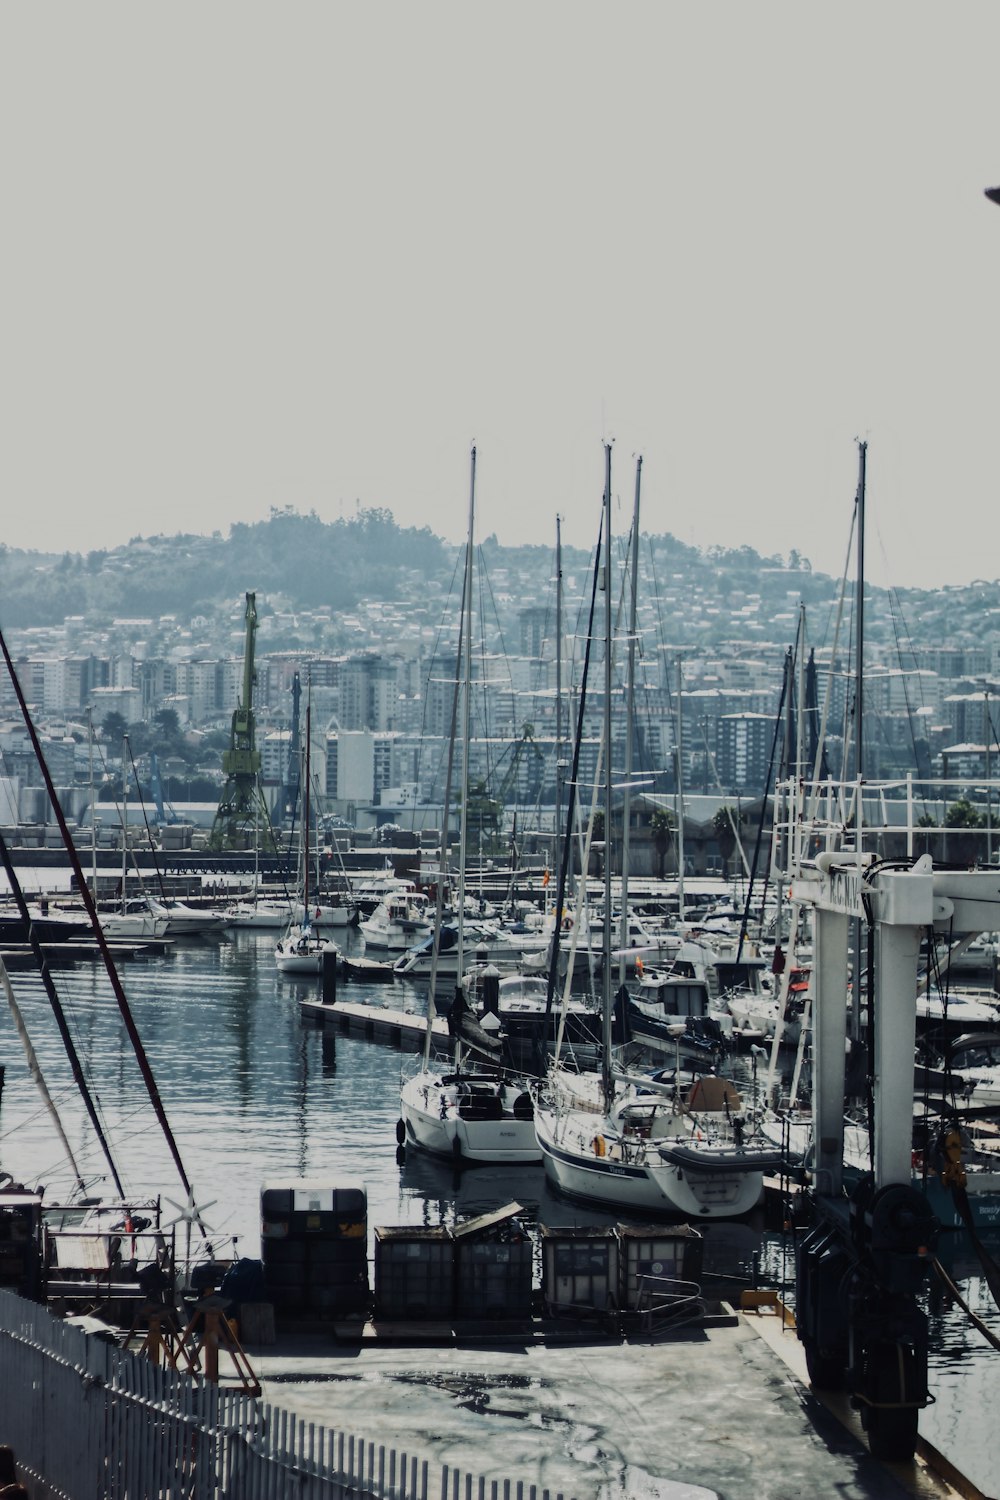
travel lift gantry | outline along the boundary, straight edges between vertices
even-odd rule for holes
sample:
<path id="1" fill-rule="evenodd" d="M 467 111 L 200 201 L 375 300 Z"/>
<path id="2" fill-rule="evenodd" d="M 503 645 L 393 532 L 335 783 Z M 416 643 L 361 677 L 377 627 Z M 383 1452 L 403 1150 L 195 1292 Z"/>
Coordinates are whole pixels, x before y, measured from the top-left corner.
<path id="1" fill-rule="evenodd" d="M 846 1390 L 860 1415 L 873 1456 L 908 1461 L 915 1451 L 919 1410 L 928 1404 L 928 1322 L 917 1300 L 940 1228 L 923 1194 L 912 1184 L 914 1069 L 919 952 L 922 938 L 933 925 L 956 936 L 1000 927 L 1000 873 L 994 870 L 960 872 L 935 870 L 930 855 L 921 855 L 909 868 L 885 867 L 868 854 L 823 852 L 792 878 L 792 899 L 813 913 L 813 1089 L 814 1179 L 809 1201 L 813 1222 L 798 1245 L 796 1261 L 796 1320 L 812 1383 L 816 1388 Z M 849 928 L 853 917 L 874 928 L 874 989 L 868 1041 L 873 1048 L 874 1172 L 845 1197 L 843 1171 Z"/>

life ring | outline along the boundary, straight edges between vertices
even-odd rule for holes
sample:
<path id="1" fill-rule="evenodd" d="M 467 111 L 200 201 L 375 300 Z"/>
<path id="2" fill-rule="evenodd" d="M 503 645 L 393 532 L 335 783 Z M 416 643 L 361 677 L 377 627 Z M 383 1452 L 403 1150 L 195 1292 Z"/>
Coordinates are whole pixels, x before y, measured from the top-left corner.
<path id="1" fill-rule="evenodd" d="M 601 1134 L 596 1134 L 592 1143 L 595 1156 L 602 1158 L 606 1156 L 606 1144 L 604 1138 Z"/>
<path id="2" fill-rule="evenodd" d="M 562 927 L 564 931 L 569 931 L 572 927 L 572 919 L 568 914 L 562 918 Z"/>

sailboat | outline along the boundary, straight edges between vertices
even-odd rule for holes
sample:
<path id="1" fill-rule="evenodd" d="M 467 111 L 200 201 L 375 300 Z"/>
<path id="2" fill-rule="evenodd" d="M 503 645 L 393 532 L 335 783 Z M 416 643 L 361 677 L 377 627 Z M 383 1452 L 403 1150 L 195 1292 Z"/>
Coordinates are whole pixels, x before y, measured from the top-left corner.
<path id="1" fill-rule="evenodd" d="M 696 1079 L 685 1093 L 678 1082 L 663 1083 L 613 1070 L 612 924 L 613 920 L 610 842 L 607 836 L 604 871 L 603 956 L 603 1017 L 600 1073 L 572 1072 L 557 1060 L 536 1095 L 535 1128 L 548 1180 L 567 1197 L 593 1202 L 614 1210 L 664 1217 L 737 1217 L 751 1210 L 763 1196 L 763 1172 L 778 1166 L 781 1157 L 770 1144 L 755 1144 L 756 1117 L 731 1083 L 712 1074 Z M 604 673 L 605 712 L 603 758 L 605 828 L 610 835 L 612 800 L 611 755 L 612 656 L 611 599 L 611 451 L 606 445 L 603 537 L 605 606 Z"/>
<path id="2" fill-rule="evenodd" d="M 462 986 L 467 838 L 467 800 L 470 724 L 471 675 L 472 567 L 475 502 L 476 449 L 471 452 L 470 504 L 463 599 L 463 620 L 460 653 L 463 663 L 462 795 L 460 824 L 455 972 L 460 978 L 448 1022 L 456 1054 L 453 1068 L 434 1067 L 430 1060 L 436 964 L 432 968 L 428 992 L 428 1023 L 421 1069 L 401 1084 L 398 1139 L 439 1156 L 467 1163 L 538 1162 L 541 1155 L 535 1136 L 532 1097 L 525 1078 L 510 1075 L 499 1063 L 503 1045 L 480 1026 L 466 1002 Z M 446 793 L 442 853 L 442 878 L 438 883 L 433 962 L 436 958 L 442 927 L 444 878 L 447 844 L 447 812 L 449 797 Z M 459 685 L 457 681 L 449 752 L 448 787 L 450 791 Z M 471 1050 L 487 1060 L 487 1067 L 462 1065 L 462 1054 Z"/>
<path id="3" fill-rule="evenodd" d="M 122 861 L 120 898 L 110 907 L 98 901 L 96 801 L 93 758 L 94 744 L 92 717 L 89 723 L 89 776 L 91 855 L 91 892 L 102 930 L 107 938 L 132 940 L 159 939 L 167 934 L 166 918 L 152 911 L 145 896 L 127 899 L 128 859 L 129 850 L 128 829 L 128 773 L 126 764 L 128 753 L 128 735 L 124 736 L 122 752 Z M 78 920 L 90 927 L 85 911 Z"/>
<path id="4" fill-rule="evenodd" d="M 310 868 L 309 774 L 310 760 L 311 710 L 307 703 L 306 720 L 305 775 L 303 783 L 303 818 L 302 905 L 300 918 L 291 922 L 286 932 L 277 942 L 275 948 L 275 962 L 280 973 L 300 975 L 317 975 L 322 973 L 328 953 L 339 959 L 340 952 L 336 944 L 330 939 L 319 936 L 310 920 L 309 872 Z"/>

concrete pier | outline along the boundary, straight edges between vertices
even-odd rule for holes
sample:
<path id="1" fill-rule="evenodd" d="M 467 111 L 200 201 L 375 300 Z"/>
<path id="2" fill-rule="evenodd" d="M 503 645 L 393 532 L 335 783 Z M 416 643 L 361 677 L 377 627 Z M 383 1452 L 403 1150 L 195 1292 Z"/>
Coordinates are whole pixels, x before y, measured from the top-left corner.
<path id="1" fill-rule="evenodd" d="M 315 1334 L 283 1337 L 279 1347 L 247 1348 L 267 1400 L 308 1421 L 323 1422 L 500 1481 L 534 1483 L 577 1500 L 810 1500 L 820 1496 L 847 1500 L 950 1500 L 977 1495 L 973 1488 L 955 1489 L 920 1458 L 911 1465 L 883 1465 L 869 1456 L 853 1413 L 821 1400 L 809 1388 L 800 1343 L 770 1307 L 653 1339 L 638 1333 L 615 1341 L 588 1335 L 549 1337 L 479 1327 L 475 1334 L 420 1348 L 368 1338 L 346 1341 Z"/>

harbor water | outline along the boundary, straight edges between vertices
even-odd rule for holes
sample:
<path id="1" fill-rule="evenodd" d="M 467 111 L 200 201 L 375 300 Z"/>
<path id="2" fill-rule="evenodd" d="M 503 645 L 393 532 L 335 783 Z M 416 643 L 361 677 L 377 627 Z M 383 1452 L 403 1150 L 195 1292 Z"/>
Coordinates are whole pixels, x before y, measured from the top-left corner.
<path id="1" fill-rule="evenodd" d="M 122 965 L 121 976 L 187 1176 L 218 1256 L 260 1257 L 259 1205 L 262 1183 L 287 1178 L 361 1179 L 367 1191 L 370 1241 L 376 1226 L 446 1225 L 517 1201 L 527 1222 L 553 1226 L 613 1222 L 612 1217 L 565 1202 L 547 1189 L 542 1166 L 455 1168 L 411 1150 L 397 1153 L 400 1078 L 417 1064 L 414 1055 L 313 1022 L 301 1013 L 302 998 L 316 998 L 318 980 L 279 977 L 272 960 L 274 934 L 244 931 L 173 943 L 162 953 Z M 185 1216 L 186 1194 L 153 1111 L 113 992 L 102 965 L 77 964 L 53 975 L 123 1180 L 132 1195 L 162 1200 L 164 1219 L 177 1219 L 178 1251 L 201 1237 Z M 921 1415 L 920 1431 L 986 1494 L 997 1494 L 1000 1453 L 993 1414 L 1000 1399 L 1000 1357 L 941 1291 L 933 1288 L 929 1305 L 932 1335 L 931 1386 L 936 1402 Z M 68 1196 L 74 1180 L 6 1006 L 0 1014 L 0 1060 L 7 1071 L 0 1109 L 0 1169 L 28 1185 L 45 1184 L 49 1200 Z M 92 1193 L 112 1192 L 111 1180 L 88 1123 L 39 977 L 27 970 L 9 978 L 80 1169 Z M 704 1225 L 706 1277 L 775 1285 L 791 1280 L 791 1237 L 757 1222 Z M 946 1235 L 939 1256 L 975 1312 L 1000 1336 L 1000 1319 L 965 1236 Z M 425 986 L 394 984 L 391 989 L 340 980 L 342 997 L 425 1012 Z"/>

